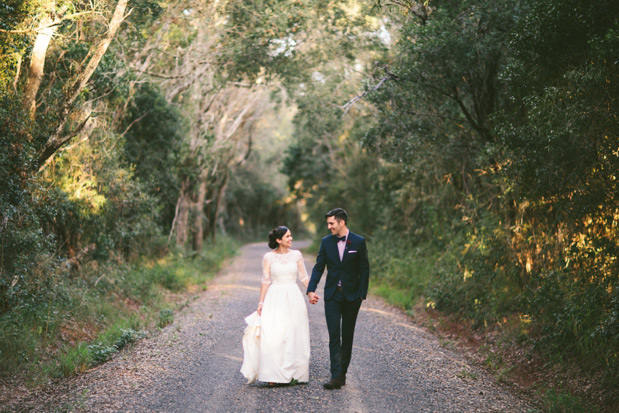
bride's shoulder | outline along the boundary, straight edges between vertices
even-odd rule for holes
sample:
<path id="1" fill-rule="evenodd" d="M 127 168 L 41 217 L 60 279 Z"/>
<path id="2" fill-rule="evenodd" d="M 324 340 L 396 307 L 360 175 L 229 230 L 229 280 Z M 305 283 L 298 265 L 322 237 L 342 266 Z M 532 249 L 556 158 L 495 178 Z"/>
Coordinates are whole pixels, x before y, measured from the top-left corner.
<path id="1" fill-rule="evenodd" d="M 300 250 L 290 250 L 290 251 L 293 255 L 297 257 L 301 257 L 302 255 L 302 254 Z"/>
<path id="2" fill-rule="evenodd" d="M 263 259 L 267 259 L 271 258 L 274 254 L 274 252 L 273 251 L 269 251 L 264 254 Z"/>

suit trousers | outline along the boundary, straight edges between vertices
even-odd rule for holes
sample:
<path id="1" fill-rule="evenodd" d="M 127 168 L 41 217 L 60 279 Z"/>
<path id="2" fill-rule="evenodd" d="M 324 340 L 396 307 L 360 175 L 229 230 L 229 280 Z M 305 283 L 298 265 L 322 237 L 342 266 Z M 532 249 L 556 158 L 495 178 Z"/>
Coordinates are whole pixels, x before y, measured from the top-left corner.
<path id="1" fill-rule="evenodd" d="M 329 345 L 331 369 L 331 378 L 339 378 L 345 377 L 350 363 L 355 325 L 362 300 L 361 297 L 354 301 L 347 301 L 340 289 L 338 288 L 333 297 L 327 301 L 325 299 L 325 313 L 329 336 Z"/>

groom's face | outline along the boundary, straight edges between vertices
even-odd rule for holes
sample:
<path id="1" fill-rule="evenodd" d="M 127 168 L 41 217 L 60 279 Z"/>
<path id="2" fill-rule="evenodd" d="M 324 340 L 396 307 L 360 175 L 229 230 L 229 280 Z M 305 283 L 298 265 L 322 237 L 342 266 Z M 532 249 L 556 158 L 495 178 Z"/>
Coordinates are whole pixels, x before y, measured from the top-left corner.
<path id="1" fill-rule="evenodd" d="M 344 225 L 344 221 L 343 220 L 339 221 L 333 217 L 327 217 L 327 224 L 328 228 L 334 236 L 335 235 L 343 235 L 338 233 L 342 230 L 342 229 Z"/>

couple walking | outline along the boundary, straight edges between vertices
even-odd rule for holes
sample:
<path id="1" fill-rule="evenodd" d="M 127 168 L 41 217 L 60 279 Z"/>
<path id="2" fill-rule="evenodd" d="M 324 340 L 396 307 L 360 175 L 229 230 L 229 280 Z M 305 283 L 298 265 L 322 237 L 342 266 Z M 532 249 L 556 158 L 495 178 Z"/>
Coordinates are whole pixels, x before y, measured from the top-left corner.
<path id="1" fill-rule="evenodd" d="M 362 301 L 366 298 L 369 278 L 369 264 L 366 244 L 364 238 L 349 231 L 347 226 L 348 216 L 344 209 L 338 208 L 328 212 L 325 216 L 331 235 L 324 237 L 311 276 L 307 274 L 301 252 L 289 249 L 292 245 L 292 236 L 288 228 L 282 226 L 274 228 L 269 234 L 269 246 L 274 250 L 264 255 L 262 283 L 257 311 L 245 319 L 248 324 L 243 340 L 245 356 L 241 371 L 251 384 L 257 380 L 273 385 L 309 381 L 310 336 L 306 304 L 296 282 L 297 276 L 306 287 L 306 293 L 311 304 L 317 304 L 321 298 L 315 293 L 326 266 L 328 272 L 324 289 L 325 314 L 329 335 L 329 347 L 331 370 L 331 380 L 323 384 L 324 389 L 338 389 L 346 384 L 346 375 L 351 358 L 354 331 L 357 317 Z"/>

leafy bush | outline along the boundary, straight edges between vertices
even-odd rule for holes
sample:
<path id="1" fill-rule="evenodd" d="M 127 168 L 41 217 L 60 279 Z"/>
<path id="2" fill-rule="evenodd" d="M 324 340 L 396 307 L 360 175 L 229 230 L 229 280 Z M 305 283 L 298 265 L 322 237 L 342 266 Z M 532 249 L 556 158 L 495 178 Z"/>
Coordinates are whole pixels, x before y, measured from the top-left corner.
<path id="1" fill-rule="evenodd" d="M 162 328 L 172 323 L 173 321 L 173 311 L 170 309 L 161 309 L 159 313 L 159 321 L 158 325 L 161 329 Z"/>
<path id="2" fill-rule="evenodd" d="M 604 376 L 607 383 L 616 383 L 619 376 L 617 328 L 617 275 L 619 271 L 619 178 L 618 67 L 619 39 L 619 3 L 607 0 L 595 5 L 577 0 L 484 2 L 461 0 L 415 5 L 394 30 L 399 34 L 391 49 L 378 59 L 373 56 L 373 80 L 367 83 L 367 98 L 372 105 L 340 117 L 320 103 L 345 101 L 337 95 L 340 79 L 304 89 L 295 123 L 298 138 L 285 159 L 291 191 L 306 200 L 313 221 L 320 224 L 325 210 L 340 205 L 350 211 L 350 229 L 368 236 L 373 284 L 378 292 L 408 309 L 422 297 L 428 305 L 473 321 L 476 326 L 517 325 L 519 342 L 527 341 L 548 360 L 580 367 Z M 605 397 L 616 405 L 616 392 L 605 392 Z"/>
<path id="3" fill-rule="evenodd" d="M 116 334 L 115 340 L 113 344 L 98 343 L 92 344 L 87 346 L 90 355 L 91 365 L 98 365 L 108 360 L 111 356 L 124 348 L 128 345 L 133 343 L 139 339 L 145 336 L 145 332 L 141 331 L 137 332 L 132 329 L 120 329 L 120 334 Z"/>
<path id="4" fill-rule="evenodd" d="M 166 292 L 183 293 L 189 286 L 196 285 L 204 286 L 204 282 L 216 272 L 225 258 L 233 254 L 238 244 L 233 240 L 222 237 L 217 245 L 209 246 L 208 250 L 191 258 L 177 252 L 135 264 L 98 264 L 92 261 L 80 269 L 80 277 L 76 277 L 67 272 L 50 277 L 45 300 L 25 300 L 15 310 L 0 314 L 0 366 L 3 372 L 12 373 L 28 370 L 33 375 L 40 374 L 62 377 L 79 373 L 96 364 L 105 361 L 116 352 L 143 336 L 145 330 L 156 325 L 163 327 L 173 321 L 174 296 Z M 62 349 L 53 352 L 49 346 Z"/>
<path id="5" fill-rule="evenodd" d="M 102 363 L 108 360 L 112 355 L 118 351 L 118 350 L 115 346 L 111 346 L 98 343 L 97 344 L 89 345 L 87 346 L 90 356 L 92 360 L 92 365 L 97 365 Z"/>

